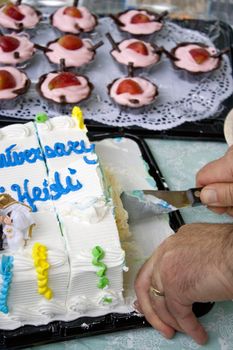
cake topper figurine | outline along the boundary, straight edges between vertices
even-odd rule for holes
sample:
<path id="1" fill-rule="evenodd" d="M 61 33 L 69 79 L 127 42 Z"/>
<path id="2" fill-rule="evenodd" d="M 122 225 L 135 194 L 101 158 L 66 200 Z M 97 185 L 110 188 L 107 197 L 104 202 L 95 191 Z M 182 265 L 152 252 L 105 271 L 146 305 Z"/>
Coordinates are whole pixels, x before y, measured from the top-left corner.
<path id="1" fill-rule="evenodd" d="M 26 244 L 27 240 L 31 237 L 32 233 L 32 229 L 35 223 L 31 214 L 31 208 L 23 203 L 17 201 L 8 194 L 5 193 L 0 195 L 0 222 L 3 228 L 3 234 L 0 238 L 0 246 L 10 249 L 12 251 L 16 251 L 23 248 Z"/>

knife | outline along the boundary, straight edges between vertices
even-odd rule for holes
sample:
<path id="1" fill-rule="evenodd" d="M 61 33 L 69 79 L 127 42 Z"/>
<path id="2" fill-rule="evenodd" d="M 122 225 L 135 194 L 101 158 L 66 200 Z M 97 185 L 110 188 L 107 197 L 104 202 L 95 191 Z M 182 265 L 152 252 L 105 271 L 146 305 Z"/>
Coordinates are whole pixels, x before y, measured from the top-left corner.
<path id="1" fill-rule="evenodd" d="M 150 217 L 156 215 L 167 213 L 186 207 L 193 207 L 201 205 L 200 195 L 202 188 L 193 188 L 183 191 L 156 190 L 136 190 L 129 192 L 122 192 L 121 197 L 124 209 L 128 212 L 129 221 L 133 220 L 137 220 Z"/>

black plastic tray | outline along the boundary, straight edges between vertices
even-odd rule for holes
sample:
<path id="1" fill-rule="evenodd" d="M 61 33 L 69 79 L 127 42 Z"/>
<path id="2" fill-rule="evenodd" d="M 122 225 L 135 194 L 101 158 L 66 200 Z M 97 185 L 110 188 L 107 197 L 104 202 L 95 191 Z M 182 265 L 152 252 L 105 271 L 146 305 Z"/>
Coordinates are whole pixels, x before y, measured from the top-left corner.
<path id="1" fill-rule="evenodd" d="M 132 313 L 122 314 L 112 313 L 98 317 L 83 317 L 70 322 L 56 321 L 52 322 L 47 325 L 37 326 L 24 326 L 12 331 L 0 330 L 0 350 L 12 349 L 22 349 L 26 347 L 58 342 L 88 336 L 136 328 L 140 328 L 149 326 L 145 318 L 134 312 Z M 88 135 L 91 141 L 99 141 L 108 138 L 119 137 L 119 136 L 131 139 L 136 142 L 142 154 L 143 158 L 147 163 L 149 167 L 149 173 L 155 180 L 159 189 L 162 190 L 169 190 L 163 176 L 148 147 L 144 141 L 138 137 L 130 133 L 96 133 L 89 132 Z M 194 312 L 198 317 L 202 316 L 211 310 L 213 303 L 194 303 L 193 308 Z M 184 222 L 180 213 L 177 211 L 170 214 L 170 225 L 175 232 Z M 84 322 L 89 327 L 81 327 Z"/>

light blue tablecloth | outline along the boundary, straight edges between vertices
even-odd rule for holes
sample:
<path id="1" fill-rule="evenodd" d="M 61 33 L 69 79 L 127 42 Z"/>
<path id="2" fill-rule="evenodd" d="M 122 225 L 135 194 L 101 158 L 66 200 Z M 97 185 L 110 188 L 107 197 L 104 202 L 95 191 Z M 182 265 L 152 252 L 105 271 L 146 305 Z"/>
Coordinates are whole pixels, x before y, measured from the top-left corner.
<path id="1" fill-rule="evenodd" d="M 188 337 L 182 334 L 177 334 L 173 340 L 166 340 L 156 331 L 150 328 L 120 332 L 69 341 L 43 346 L 33 347 L 33 350 L 59 350 L 63 349 L 68 350 L 122 350 L 126 349 L 133 350 L 157 350 L 161 349 L 184 350 L 195 350 L 199 349 L 214 350 L 233 350 L 233 302 L 223 302 L 221 303 L 216 303 L 214 307 L 208 314 L 201 318 L 201 321 L 209 332 L 210 339 L 208 344 L 204 347 L 199 346 Z M 204 164 L 221 156 L 225 153 L 227 147 L 226 143 L 183 141 L 151 140 L 147 140 L 150 148 L 171 190 L 172 189 L 183 189 L 195 186 L 195 174 Z M 215 222 L 233 221 L 232 219 L 225 216 L 219 216 L 212 213 L 205 209 L 196 208 L 183 210 L 182 214 L 186 223 L 202 221 Z"/>

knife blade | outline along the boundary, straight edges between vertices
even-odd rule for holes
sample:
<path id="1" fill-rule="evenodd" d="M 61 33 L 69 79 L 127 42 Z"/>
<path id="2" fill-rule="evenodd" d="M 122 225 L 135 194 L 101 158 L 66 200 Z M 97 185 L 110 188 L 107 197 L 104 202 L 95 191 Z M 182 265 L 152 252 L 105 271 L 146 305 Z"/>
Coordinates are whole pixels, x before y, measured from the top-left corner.
<path id="1" fill-rule="evenodd" d="M 186 207 L 194 207 L 202 204 L 200 198 L 200 193 L 202 188 L 192 188 L 183 191 L 155 190 L 135 190 L 131 192 L 122 192 L 121 197 L 124 209 L 128 212 L 129 221 L 141 219 L 150 217 L 156 215 L 167 213 Z"/>

